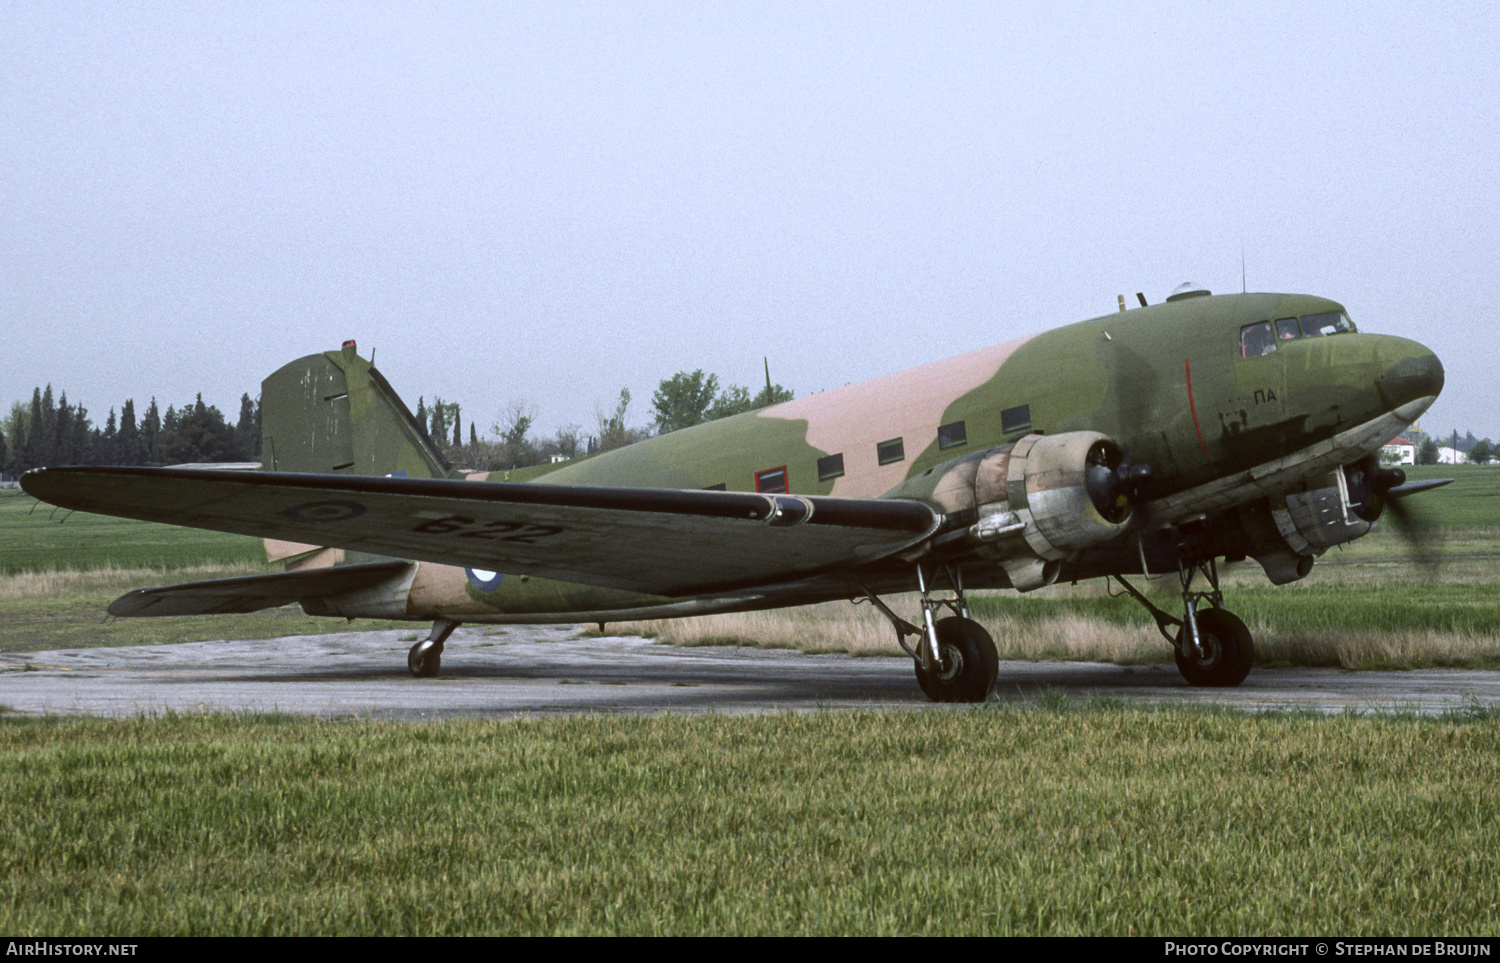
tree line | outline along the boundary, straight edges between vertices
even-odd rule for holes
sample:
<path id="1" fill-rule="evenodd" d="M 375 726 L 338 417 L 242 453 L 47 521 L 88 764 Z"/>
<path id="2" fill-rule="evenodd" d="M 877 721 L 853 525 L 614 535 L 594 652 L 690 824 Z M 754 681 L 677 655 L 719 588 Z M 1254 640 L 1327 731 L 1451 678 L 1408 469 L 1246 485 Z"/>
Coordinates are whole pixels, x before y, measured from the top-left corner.
<path id="1" fill-rule="evenodd" d="M 205 404 L 200 393 L 193 402 L 161 412 L 154 396 L 144 413 L 138 417 L 133 399 L 126 399 L 118 413 L 111 407 L 103 426 L 96 426 L 82 403 L 69 403 L 65 390 L 55 396 L 51 385 L 35 389 L 30 403 L 15 402 L 0 424 L 0 473 L 12 479 L 33 468 L 62 465 L 165 465 L 187 463 L 257 461 L 261 455 L 260 401 L 243 394 L 237 422 L 231 426 L 217 407 Z"/>
<path id="2" fill-rule="evenodd" d="M 720 391 L 718 376 L 699 370 L 679 372 L 660 382 L 652 400 L 652 421 L 646 425 L 631 425 L 629 412 L 633 399 L 628 388 L 622 388 L 613 409 L 597 408 L 594 434 L 586 434 L 581 424 L 563 426 L 548 438 L 532 435 L 537 410 L 526 402 L 512 403 L 490 427 L 493 438 L 480 438 L 472 419 L 468 427 L 468 441 L 464 440 L 460 405 L 437 399 L 430 405 L 420 398 L 416 416 L 422 429 L 453 464 L 475 471 L 499 471 L 533 466 L 623 447 L 654 436 L 791 400 L 794 392 L 767 379 L 766 387 L 753 395 L 745 386 L 731 385 Z"/>
<path id="3" fill-rule="evenodd" d="M 193 403 L 160 411 L 154 397 L 143 415 L 138 416 L 133 399 L 127 399 L 118 412 L 112 407 L 103 426 L 95 426 L 85 406 L 68 402 L 66 391 L 55 396 L 51 385 L 35 388 L 30 404 L 16 402 L 0 424 L 0 474 L 11 479 L 32 468 L 62 465 L 165 465 L 189 463 L 258 461 L 261 448 L 261 401 L 243 394 L 238 420 L 231 426 L 217 407 L 205 404 L 200 393 Z M 415 414 L 422 432 L 456 466 L 477 471 L 494 471 L 528 467 L 618 448 L 664 433 L 790 400 L 794 392 L 769 381 L 757 394 L 738 384 L 721 389 L 718 377 L 698 369 L 663 378 L 652 398 L 652 421 L 645 425 L 630 425 L 631 391 L 623 387 L 612 410 L 596 409 L 597 422 L 591 435 L 580 425 L 568 425 L 545 437 L 534 434 L 536 407 L 524 402 L 512 403 L 490 427 L 490 437 L 481 438 L 472 418 L 465 429 L 461 405 L 436 396 L 430 404 L 421 397 Z"/>

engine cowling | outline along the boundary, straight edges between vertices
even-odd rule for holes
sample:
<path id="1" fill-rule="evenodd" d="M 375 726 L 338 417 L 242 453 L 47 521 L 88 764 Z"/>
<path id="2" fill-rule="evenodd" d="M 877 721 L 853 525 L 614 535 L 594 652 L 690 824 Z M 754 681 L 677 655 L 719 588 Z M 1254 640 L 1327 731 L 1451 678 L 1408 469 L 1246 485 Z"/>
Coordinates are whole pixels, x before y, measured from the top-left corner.
<path id="1" fill-rule="evenodd" d="M 1242 527 L 1251 544 L 1250 555 L 1258 560 L 1272 584 L 1284 584 L 1303 578 L 1310 572 L 1314 559 L 1332 547 L 1347 543 L 1368 533 L 1379 514 L 1379 505 L 1365 493 L 1356 490 L 1360 480 L 1357 474 L 1345 469 L 1334 471 L 1311 481 L 1301 490 L 1243 506 L 1238 512 Z"/>
<path id="2" fill-rule="evenodd" d="M 950 515 L 972 511 L 976 519 L 967 535 L 975 547 L 1001 564 L 1014 587 L 1024 592 L 1050 584 L 1057 578 L 1061 563 L 1085 548 L 1113 539 L 1123 531 L 1132 514 L 1134 487 L 1149 477 L 1149 469 L 1127 464 L 1119 447 L 1103 433 L 1081 431 L 1050 435 L 1030 434 L 1011 444 L 973 455 L 936 470 L 925 491 L 899 492 L 935 501 Z"/>
<path id="3" fill-rule="evenodd" d="M 981 461 L 975 480 L 975 502 L 981 516 L 1010 512 L 1025 524 L 1021 534 L 1039 557 L 1051 561 L 1063 561 L 1078 550 L 1116 537 L 1130 516 L 1129 499 L 1118 499 L 1111 488 L 1110 477 L 1123 460 L 1119 449 L 1108 437 L 1095 432 L 1073 432 L 1056 435 L 1028 435 L 1009 447 L 998 449 Z"/>

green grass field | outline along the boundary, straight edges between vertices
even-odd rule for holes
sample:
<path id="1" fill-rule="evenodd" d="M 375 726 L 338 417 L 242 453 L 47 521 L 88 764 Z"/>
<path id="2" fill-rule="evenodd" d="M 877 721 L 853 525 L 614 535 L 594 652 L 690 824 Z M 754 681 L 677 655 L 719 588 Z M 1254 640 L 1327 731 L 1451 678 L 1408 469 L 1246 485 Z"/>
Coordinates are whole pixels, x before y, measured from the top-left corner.
<path id="1" fill-rule="evenodd" d="M 351 623 L 341 619 L 309 617 L 296 606 L 245 615 L 110 620 L 105 611 L 112 600 L 132 589 L 280 570 L 267 564 L 260 539 L 56 510 L 14 489 L 0 489 L 0 652 L 214 640 L 264 638 L 410 625 L 372 620 Z"/>
<path id="2" fill-rule="evenodd" d="M 1473 530 L 1500 530 L 1500 466 L 1445 465 L 1441 466 L 1411 466 L 1404 468 L 1410 482 L 1441 478 L 1452 478 L 1452 484 L 1413 497 L 1411 504 L 1413 513 L 1421 527 L 1464 531 Z"/>
<path id="3" fill-rule="evenodd" d="M 1486 935 L 1500 927 L 1500 815 L 1492 799 L 1500 774 L 1500 720 L 1480 710 L 1443 719 L 1268 716 L 1100 705 L 1072 711 L 1049 699 L 1032 709 L 675 718 L 582 718 L 422 725 L 223 717 L 0 723 L 0 931 L 22 934 L 994 934 L 1092 935 L 1307 934 Z"/>
<path id="4" fill-rule="evenodd" d="M 0 576 L 55 570 L 86 571 L 111 567 L 125 569 L 179 569 L 203 566 L 264 564 L 265 558 L 260 539 L 65 511 L 39 502 L 17 489 L 0 489 Z"/>

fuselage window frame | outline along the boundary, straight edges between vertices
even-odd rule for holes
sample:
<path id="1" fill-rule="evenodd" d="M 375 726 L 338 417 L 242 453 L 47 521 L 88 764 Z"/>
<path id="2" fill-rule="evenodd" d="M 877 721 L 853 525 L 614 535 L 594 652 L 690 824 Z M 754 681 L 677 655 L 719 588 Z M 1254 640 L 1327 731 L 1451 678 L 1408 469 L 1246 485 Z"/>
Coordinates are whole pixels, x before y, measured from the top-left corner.
<path id="1" fill-rule="evenodd" d="M 905 460 L 904 449 L 904 440 L 902 436 L 877 443 L 877 460 L 879 465 L 883 466 L 898 463 Z"/>
<path id="2" fill-rule="evenodd" d="M 819 481 L 826 482 L 843 476 L 845 472 L 843 457 L 842 453 L 836 453 L 818 459 L 817 468 Z"/>
<path id="3" fill-rule="evenodd" d="M 786 465 L 755 472 L 756 492 L 768 494 L 782 494 L 789 493 L 789 480 Z"/>
<path id="4" fill-rule="evenodd" d="M 1267 320 L 1247 325 L 1241 328 L 1241 358 L 1262 357 L 1273 353 L 1276 349 L 1276 340 L 1271 321 Z"/>
<path id="5" fill-rule="evenodd" d="M 946 450 L 967 445 L 966 424 L 961 420 L 940 426 L 937 435 L 939 450 Z"/>
<path id="6" fill-rule="evenodd" d="M 1031 412 L 1030 414 L 1029 403 L 1001 410 L 1001 426 L 1002 434 L 1006 436 L 1029 432 L 1032 427 Z"/>

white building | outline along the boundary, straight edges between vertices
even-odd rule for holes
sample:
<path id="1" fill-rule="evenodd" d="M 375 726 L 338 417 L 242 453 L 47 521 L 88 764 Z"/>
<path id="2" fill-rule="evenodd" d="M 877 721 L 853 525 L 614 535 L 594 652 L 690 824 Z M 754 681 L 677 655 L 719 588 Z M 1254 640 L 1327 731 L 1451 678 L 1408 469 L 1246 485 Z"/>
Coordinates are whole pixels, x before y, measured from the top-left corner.
<path id="1" fill-rule="evenodd" d="M 1382 460 L 1394 459 L 1390 463 L 1401 465 L 1414 465 L 1417 451 L 1416 445 L 1402 437 L 1397 437 L 1382 447 L 1381 455 L 1385 456 Z"/>

